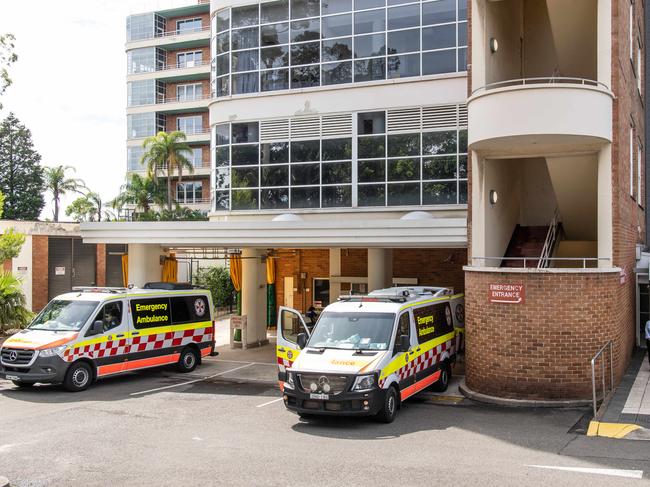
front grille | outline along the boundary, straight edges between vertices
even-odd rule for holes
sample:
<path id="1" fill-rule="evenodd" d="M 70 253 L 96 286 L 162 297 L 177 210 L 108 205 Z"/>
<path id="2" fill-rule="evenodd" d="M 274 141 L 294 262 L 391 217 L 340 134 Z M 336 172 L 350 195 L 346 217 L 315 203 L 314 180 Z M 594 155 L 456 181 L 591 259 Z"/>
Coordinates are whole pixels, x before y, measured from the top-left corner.
<path id="1" fill-rule="evenodd" d="M 312 374 L 298 374 L 298 376 L 302 390 L 307 393 L 323 393 L 333 395 L 339 394 L 343 392 L 347 389 L 347 376 Z"/>
<path id="2" fill-rule="evenodd" d="M 13 366 L 21 366 L 28 365 L 31 361 L 34 355 L 34 350 L 29 350 L 9 348 L 2 348 L 0 355 L 3 364 Z"/>

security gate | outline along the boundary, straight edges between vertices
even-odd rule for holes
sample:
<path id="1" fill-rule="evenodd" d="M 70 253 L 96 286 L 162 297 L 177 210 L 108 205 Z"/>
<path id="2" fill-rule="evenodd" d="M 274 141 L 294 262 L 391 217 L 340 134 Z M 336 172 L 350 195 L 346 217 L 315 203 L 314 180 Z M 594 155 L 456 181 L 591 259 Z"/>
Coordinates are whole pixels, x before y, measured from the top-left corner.
<path id="1" fill-rule="evenodd" d="M 106 244 L 106 286 L 113 287 L 119 287 L 123 286 L 122 259 L 123 255 L 128 253 L 127 245 L 123 244 Z"/>
<path id="2" fill-rule="evenodd" d="M 48 242 L 48 275 L 49 279 L 48 292 L 48 299 L 70 291 L 73 286 L 92 286 L 96 284 L 96 245 L 83 243 L 80 238 L 65 238 L 49 237 Z"/>

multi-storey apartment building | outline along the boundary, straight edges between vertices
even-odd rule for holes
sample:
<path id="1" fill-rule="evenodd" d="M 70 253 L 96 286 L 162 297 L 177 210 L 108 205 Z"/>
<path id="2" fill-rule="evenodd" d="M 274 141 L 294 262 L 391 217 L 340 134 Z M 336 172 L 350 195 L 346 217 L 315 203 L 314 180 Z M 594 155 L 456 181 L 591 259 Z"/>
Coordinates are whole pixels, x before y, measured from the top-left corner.
<path id="1" fill-rule="evenodd" d="M 194 5 L 134 15 L 127 17 L 127 39 L 126 46 L 127 68 L 127 173 L 142 173 L 146 170 L 141 164 L 143 139 L 160 131 L 183 131 L 192 150 L 188 156 L 193 166 L 193 172 L 185 171 L 180 183 L 173 173 L 173 196 L 180 205 L 208 211 L 210 195 L 210 167 L 208 107 L 210 96 L 210 45 L 209 2 L 201 2 Z"/>
<path id="2" fill-rule="evenodd" d="M 211 4 L 211 98 L 209 103 L 213 168 L 210 223 L 92 223 L 82 228 L 88 242 L 129 243 L 129 278 L 135 283 L 159 278 L 161 253 L 197 246 L 241 251 L 243 312 L 247 316 L 250 342 L 263 343 L 266 337 L 266 279 L 276 282 L 276 303 L 301 309 L 325 305 L 344 292 L 364 292 L 398 283 L 447 286 L 466 294 L 467 389 L 493 396 L 533 399 L 583 399 L 591 396 L 590 358 L 612 340 L 615 380 L 620 380 L 638 336 L 637 258 L 645 239 L 643 28 L 643 2 L 637 0 L 275 0 L 267 2 L 219 0 Z M 276 262 L 268 277 L 265 261 Z"/>

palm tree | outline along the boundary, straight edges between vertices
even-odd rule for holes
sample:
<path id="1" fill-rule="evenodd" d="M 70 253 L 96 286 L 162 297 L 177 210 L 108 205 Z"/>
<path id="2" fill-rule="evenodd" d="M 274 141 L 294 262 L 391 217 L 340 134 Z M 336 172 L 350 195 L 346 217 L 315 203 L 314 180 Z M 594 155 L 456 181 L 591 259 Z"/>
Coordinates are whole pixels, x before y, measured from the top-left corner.
<path id="1" fill-rule="evenodd" d="M 178 181 L 182 181 L 183 170 L 186 169 L 189 173 L 193 173 L 193 166 L 186 155 L 191 152 L 190 146 L 185 142 L 186 138 L 185 133 L 178 131 L 174 131 L 170 133 L 160 132 L 155 136 L 149 137 L 144 141 L 143 146 L 145 152 L 142 158 L 142 163 L 147 169 L 149 177 L 156 181 L 160 172 L 167 177 L 167 207 L 170 212 L 172 209 L 172 186 L 171 177 L 174 173 L 178 173 Z"/>
<path id="2" fill-rule="evenodd" d="M 81 193 L 85 187 L 85 183 L 80 179 L 67 177 L 65 173 L 69 170 L 76 171 L 73 167 L 60 165 L 53 167 L 44 167 L 45 185 L 45 190 L 52 194 L 52 200 L 54 204 L 54 221 L 58 223 L 59 213 L 60 198 L 68 192 L 74 192 Z"/>
<path id="3" fill-rule="evenodd" d="M 118 195 L 111 203 L 112 208 L 119 208 L 126 204 L 135 205 L 136 209 L 140 209 L 147 214 L 152 204 L 156 204 L 162 206 L 165 202 L 165 198 L 163 190 L 160 184 L 152 178 L 148 176 L 143 177 L 137 174 L 132 174 L 126 183 L 122 186 Z"/>

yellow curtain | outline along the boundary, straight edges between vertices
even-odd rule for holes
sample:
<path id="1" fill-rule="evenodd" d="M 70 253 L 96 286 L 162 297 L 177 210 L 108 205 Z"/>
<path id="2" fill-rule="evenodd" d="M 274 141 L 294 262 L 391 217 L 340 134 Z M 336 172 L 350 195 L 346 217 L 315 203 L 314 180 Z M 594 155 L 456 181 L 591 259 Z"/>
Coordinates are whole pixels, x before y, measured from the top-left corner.
<path id="1" fill-rule="evenodd" d="M 121 258 L 123 284 L 124 288 L 128 286 L 128 254 L 124 254 Z"/>
<path id="2" fill-rule="evenodd" d="M 178 263 L 174 255 L 165 259 L 163 264 L 162 273 L 162 282 L 177 282 L 178 267 Z"/>
<path id="3" fill-rule="evenodd" d="M 233 285 L 236 291 L 239 292 L 241 291 L 241 278 L 242 274 L 241 255 L 230 255 L 230 274 Z"/>
<path id="4" fill-rule="evenodd" d="M 267 257 L 266 262 L 266 272 L 267 284 L 274 284 L 276 279 L 276 272 L 275 259 L 271 257 Z"/>

